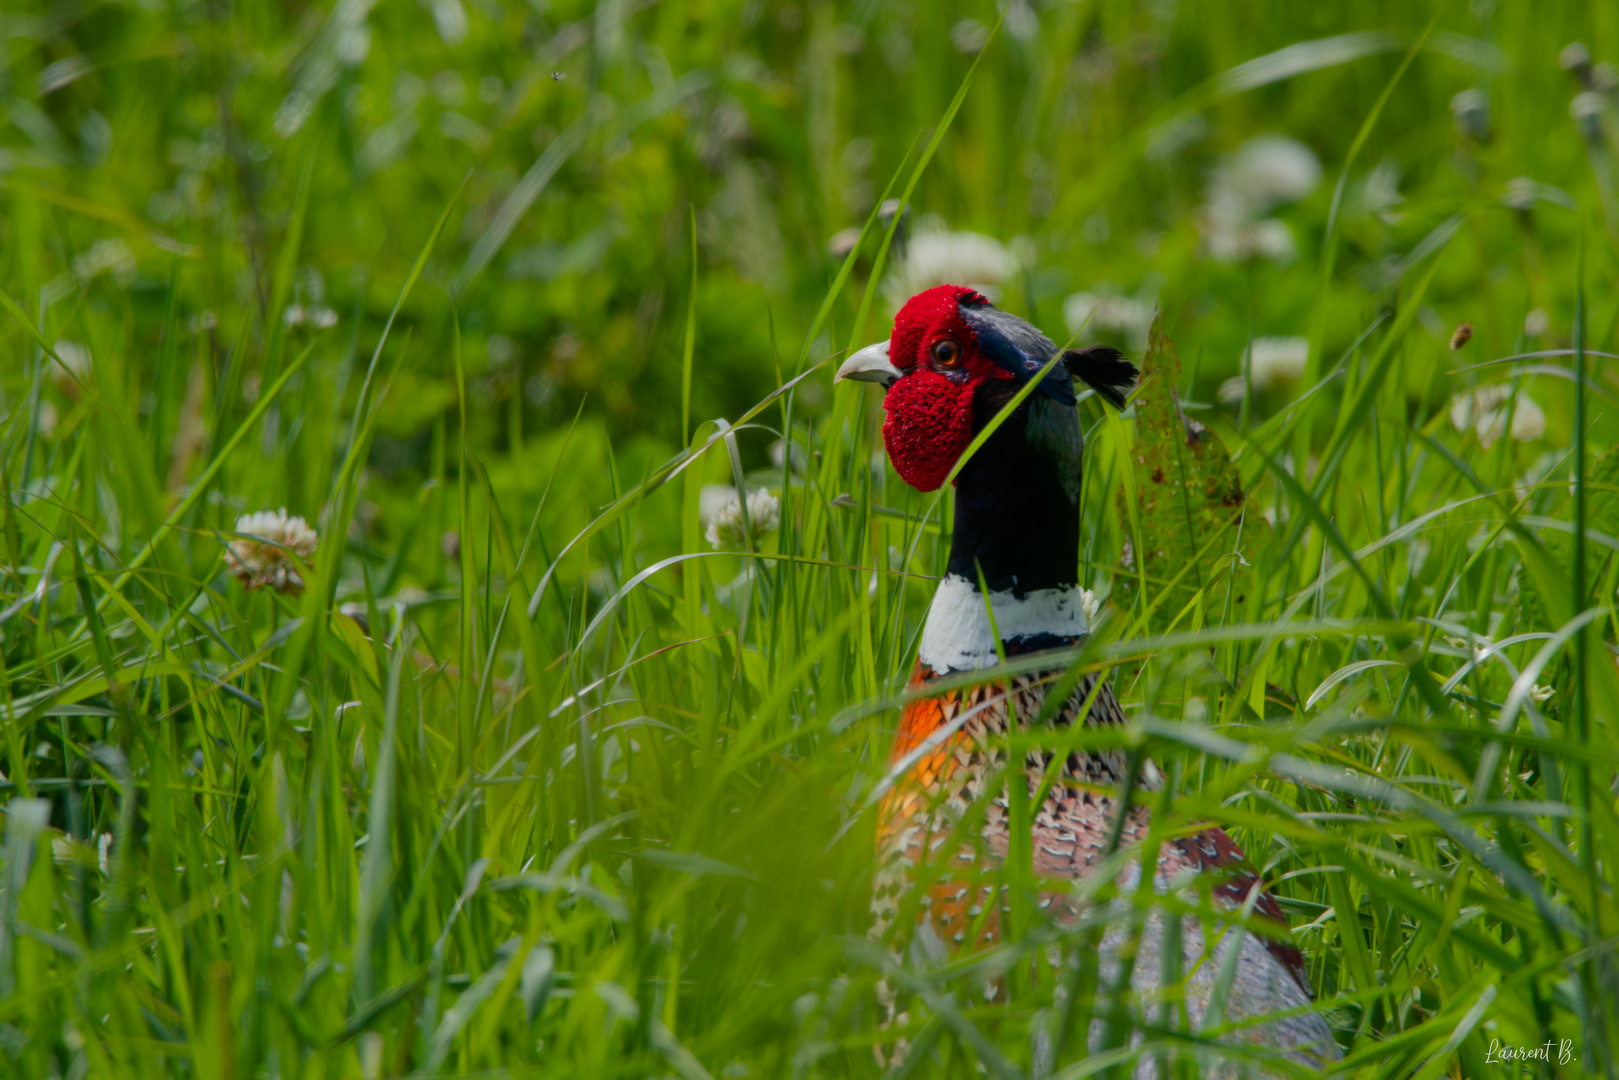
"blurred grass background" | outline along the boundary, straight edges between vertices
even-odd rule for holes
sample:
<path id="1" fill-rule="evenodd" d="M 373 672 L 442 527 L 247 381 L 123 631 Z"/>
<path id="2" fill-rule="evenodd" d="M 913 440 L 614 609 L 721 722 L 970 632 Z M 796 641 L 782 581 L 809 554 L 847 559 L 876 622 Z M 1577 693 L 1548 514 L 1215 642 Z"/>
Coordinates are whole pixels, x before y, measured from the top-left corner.
<path id="1" fill-rule="evenodd" d="M 881 459 L 875 397 L 831 384 L 827 357 L 885 335 L 896 300 L 943 279 L 981 283 L 1060 342 L 1079 332 L 1142 352 L 1155 306 L 1180 349 L 1180 396 L 1235 454 L 1251 510 L 1238 539 L 1186 552 L 1252 599 L 1122 570 L 1130 424 L 1098 426 L 1089 459 L 1085 578 L 1112 610 L 1090 662 L 1120 663 L 1119 691 L 1147 725 L 1135 736 L 1171 776 L 1162 822 L 1226 822 L 1284 900 L 1356 1076 L 1612 1073 L 1613 791 L 1614 424 L 1617 198 L 1619 7 L 1480 1 L 1434 5 L 645 2 L 21 3 L 0 10 L 0 275 L 6 566 L 0 582 L 6 811 L 0 902 L 0 1061 L 26 1076 L 874 1075 L 876 955 L 863 948 L 874 787 L 902 682 L 947 536 L 948 505 L 907 491 Z M 912 973 L 922 1074 L 1029 1074 L 1032 1030 L 1055 1023 L 1050 966 L 1005 1004 L 971 1007 L 983 979 L 1072 932 L 1046 926 L 989 958 Z M 301 596 L 243 591 L 220 558 L 239 515 L 282 507 L 320 532 Z M 744 536 L 749 552 L 712 552 L 703 490 L 768 487 L 781 527 Z M 1569 1039 L 1570 1061 L 1501 1066 L 1488 1048 Z M 1206 1063 L 1184 1037 L 1158 1033 L 1184 1071 Z M 915 178 L 885 249 L 883 206 Z M 1594 350 L 1582 402 L 1574 345 Z M 1070 1042 L 1061 1075 L 1094 1070 Z"/>

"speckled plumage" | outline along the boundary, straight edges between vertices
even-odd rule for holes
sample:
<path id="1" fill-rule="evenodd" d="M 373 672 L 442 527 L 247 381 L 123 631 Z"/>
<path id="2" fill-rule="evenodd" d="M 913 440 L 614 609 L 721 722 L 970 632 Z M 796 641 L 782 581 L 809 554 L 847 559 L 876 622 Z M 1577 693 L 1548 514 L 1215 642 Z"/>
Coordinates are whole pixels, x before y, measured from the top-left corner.
<path id="1" fill-rule="evenodd" d="M 990 682 L 915 700 L 904 710 L 890 757 L 890 769 L 906 766 L 880 802 L 877 846 L 879 859 L 872 905 L 875 935 L 886 935 L 918 879 L 928 881 L 915 921 L 951 948 L 993 943 L 1001 937 L 999 894 L 981 880 L 985 862 L 998 866 L 1010 849 L 1008 788 L 988 786 L 1006 763 L 1006 739 L 1016 715 L 1020 728 L 1038 715 L 1059 673 L 1020 675 L 1006 682 Z M 1214 957 L 1204 960 L 1204 934 L 1196 919 L 1183 920 L 1180 932 L 1187 1014 L 1194 1030 L 1202 1026 L 1225 954 L 1240 949 L 1222 1011 L 1226 1022 L 1242 1022 L 1310 1006 L 1311 992 L 1303 955 L 1285 940 L 1287 921 L 1273 897 L 1261 890 L 1251 911 L 1277 935 L 1261 936 L 1216 925 Z M 1042 804 L 1031 808 L 1033 869 L 1037 878 L 1083 880 L 1103 860 L 1118 804 L 1114 794 L 1126 767 L 1124 751 L 1070 752 Z M 1209 875 L 1215 904 L 1237 911 L 1259 883 L 1239 848 L 1223 830 L 1212 827 L 1162 843 L 1153 887 L 1162 893 L 1184 886 L 1196 875 Z M 1243 1027 L 1239 1037 L 1253 1045 L 1285 1051 L 1294 1062 L 1314 1066 L 1341 1056 L 1321 1016 L 1305 1012 Z M 1057 729 L 1075 724 L 1121 726 L 1125 719 L 1112 690 L 1085 675 L 1051 722 Z M 1162 968 L 1165 919 L 1156 911 L 1142 925 L 1130 983 L 1139 1003 L 1154 1001 Z M 1123 917 L 1102 935 L 1101 975 L 1104 986 L 1116 979 L 1120 953 L 1128 937 Z M 1042 890 L 1038 906 L 1058 919 L 1075 918 L 1081 911 L 1068 890 Z M 1150 822 L 1150 809 L 1133 804 L 1122 827 L 1121 848 L 1142 840 Z M 1023 773 L 1033 799 L 1053 761 L 1051 751 L 1030 751 Z M 1127 865 L 1119 884 L 1126 893 L 1140 883 L 1139 863 Z M 918 663 L 911 686 L 925 686 L 934 673 Z M 1155 769 L 1147 768 L 1138 784 L 1149 791 L 1159 784 Z M 1233 1059 L 1204 1075 L 1241 1075 Z M 1136 1070 L 1138 1080 L 1155 1076 L 1155 1062 L 1145 1059 Z M 982 815 L 964 831 L 958 827 L 976 811 Z M 911 934 L 899 932 L 892 943 L 901 948 Z M 1093 1043 L 1102 1035 L 1099 1020 L 1091 1031 Z M 1095 699 L 1081 720 L 1084 703 L 1094 693 Z M 884 991 L 890 1011 L 898 1004 Z"/>

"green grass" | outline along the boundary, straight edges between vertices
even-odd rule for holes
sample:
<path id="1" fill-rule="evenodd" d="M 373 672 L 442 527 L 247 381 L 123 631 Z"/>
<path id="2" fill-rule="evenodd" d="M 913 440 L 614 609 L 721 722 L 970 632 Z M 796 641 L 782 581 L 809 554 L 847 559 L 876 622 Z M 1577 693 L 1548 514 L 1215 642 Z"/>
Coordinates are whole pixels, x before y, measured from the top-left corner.
<path id="1" fill-rule="evenodd" d="M 892 963 L 866 939 L 875 791 L 950 521 L 948 499 L 914 494 L 881 462 L 876 392 L 830 382 L 828 358 L 887 333 L 884 274 L 903 259 L 871 214 L 886 191 L 948 221 L 1012 245 L 1001 301 L 1065 341 L 1064 298 L 1082 290 L 1156 301 L 1182 358 L 1181 398 L 1213 404 L 1255 336 L 1309 339 L 1304 377 L 1190 412 L 1220 437 L 1247 498 L 1241 532 L 1189 522 L 1184 556 L 1164 573 L 1151 554 L 1169 533 L 1138 501 L 1162 455 L 1143 427 L 1089 405 L 1083 570 L 1110 610 L 1077 664 L 1105 667 L 1134 718 L 1127 745 L 1164 771 L 1155 835 L 1209 820 L 1231 829 L 1286 908 L 1354 1077 L 1613 1075 L 1619 1026 L 1616 610 L 1619 463 L 1615 96 L 1589 98 L 1583 136 L 1558 50 L 1582 39 L 1597 61 L 1619 59 L 1619 7 L 1502 1 L 1434 6 L 1023 4 L 936 5 L 580 2 L 285 5 L 7 3 L 0 23 L 0 461 L 6 494 L 0 541 L 0 1074 L 26 1076 L 878 1076 L 875 982 Z M 1059 1077 L 1132 1066 L 1082 1055 L 1086 1018 L 1109 1008 L 1107 989 L 1055 998 L 1058 985 L 1091 985 L 1093 926 L 1047 927 L 1007 875 L 1023 935 L 996 951 L 887 973 L 913 1000 L 914 1076 L 1030 1075 L 1035 1031 L 1055 1032 Z M 1253 136 L 1297 138 L 1322 162 L 1322 183 L 1276 210 L 1299 249 L 1292 260 L 1216 261 L 1202 232 L 1210 173 Z M 242 590 L 221 558 L 238 515 L 285 506 L 320 532 L 300 596 Z M 702 486 L 740 481 L 780 495 L 782 523 L 750 553 L 711 552 L 698 511 Z M 1453 397 L 1487 385 L 1523 390 L 1545 414 L 1544 431 L 1490 441 L 1451 422 Z M 1464 135 L 1450 105 L 1467 88 L 1487 92 L 1486 130 Z M 1206 1060 L 1182 1033 L 1148 1039 L 1185 1076 Z M 1551 1064 L 1486 1061 L 1491 1046 L 1550 1041 Z M 847 264 L 826 255 L 832 234 L 870 224 Z M 772 466 L 769 446 L 786 434 L 805 467 Z M 1001 973 L 1010 1000 L 983 1005 L 983 979 Z M 974 68 L 960 47 L 995 31 Z M 1470 647 L 1507 643 L 1474 667 Z"/>

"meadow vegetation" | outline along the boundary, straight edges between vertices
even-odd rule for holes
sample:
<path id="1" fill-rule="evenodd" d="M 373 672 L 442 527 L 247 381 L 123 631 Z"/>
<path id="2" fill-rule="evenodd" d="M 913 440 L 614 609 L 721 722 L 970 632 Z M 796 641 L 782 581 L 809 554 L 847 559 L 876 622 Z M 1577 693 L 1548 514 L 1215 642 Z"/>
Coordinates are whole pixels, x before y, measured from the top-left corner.
<path id="1" fill-rule="evenodd" d="M 1058 340 L 1105 340 L 1152 364 L 1131 411 L 1085 402 L 1084 581 L 1098 599 L 1098 633 L 1064 662 L 1109 674 L 1134 723 L 1119 740 L 1161 769 L 1153 840 L 1215 821 L 1237 837 L 1290 918 L 1353 1077 L 1608 1075 L 1619 1071 L 1616 587 L 1619 583 L 1619 6 L 1499 1 L 1363 4 L 677 0 L 8 1 L 0 12 L 0 827 L 0 1074 L 35 1077 L 878 1076 L 875 982 L 884 975 L 912 1001 L 907 1076 L 1128 1076 L 1142 1054 L 1187 1077 L 1214 1060 L 1166 1001 L 1136 1047 L 1116 1021 L 1108 1053 L 1086 1057 L 1089 1019 L 1124 1017 L 1096 970 L 1092 925 L 1047 925 L 1026 872 L 1006 872 L 1011 939 L 988 952 L 896 960 L 867 938 L 874 795 L 948 535 L 950 497 L 910 491 L 885 463 L 878 391 L 830 381 L 836 357 L 886 335 L 897 300 L 944 279 L 980 285 Z"/>

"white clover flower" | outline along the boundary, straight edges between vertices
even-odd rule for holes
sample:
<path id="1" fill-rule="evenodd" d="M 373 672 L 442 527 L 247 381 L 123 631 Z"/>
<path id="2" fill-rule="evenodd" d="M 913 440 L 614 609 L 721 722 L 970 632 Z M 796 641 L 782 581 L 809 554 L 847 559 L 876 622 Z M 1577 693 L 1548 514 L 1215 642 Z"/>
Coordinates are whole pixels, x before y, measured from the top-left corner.
<path id="1" fill-rule="evenodd" d="M 1513 412 L 1510 434 L 1515 441 L 1526 442 L 1541 438 L 1545 432 L 1546 420 L 1544 412 L 1538 404 L 1525 393 L 1521 392 L 1517 395 L 1516 406 Z"/>
<path id="2" fill-rule="evenodd" d="M 330 308 L 319 305 L 306 306 L 299 304 L 288 305 L 284 313 L 284 322 L 289 327 L 307 325 L 315 329 L 326 329 L 336 325 L 338 318 L 337 313 Z"/>
<path id="3" fill-rule="evenodd" d="M 1081 603 L 1087 625 L 1094 629 L 1101 612 L 1101 602 L 1092 590 L 1080 587 L 1080 595 Z"/>
<path id="4" fill-rule="evenodd" d="M 987 42 L 989 35 L 988 28 L 981 22 L 972 18 L 964 18 L 953 26 L 950 33 L 952 43 L 958 51 L 966 55 L 974 55 L 981 51 Z"/>
<path id="5" fill-rule="evenodd" d="M 246 591 L 268 586 L 283 594 L 298 595 L 305 586 L 289 555 L 294 554 L 306 562 L 314 555 L 320 538 L 301 516 L 288 516 L 284 507 L 275 512 L 265 511 L 238 517 L 234 531 L 240 536 L 229 541 L 224 558 L 230 573 L 241 581 Z"/>
<path id="6" fill-rule="evenodd" d="M 1298 380 L 1303 374 L 1309 354 L 1309 341 L 1302 337 L 1262 337 L 1254 339 L 1250 350 L 1249 373 L 1255 392 L 1270 389 Z M 1224 381 L 1218 392 L 1221 401 L 1229 405 L 1240 404 L 1244 393 L 1243 377 L 1239 375 Z"/>
<path id="7" fill-rule="evenodd" d="M 759 537 L 778 528 L 780 523 L 780 500 L 764 488 L 753 489 L 747 493 L 747 520 L 745 525 L 741 505 L 736 489 L 728 485 L 705 485 L 700 494 L 700 519 L 705 525 L 705 537 L 716 550 L 740 550 L 747 546 L 746 542 L 750 539 L 756 542 Z"/>
<path id="8" fill-rule="evenodd" d="M 48 439 L 54 436 L 59 420 L 58 412 L 52 403 L 41 399 L 38 403 L 38 420 L 37 429 L 40 436 Z"/>
<path id="9" fill-rule="evenodd" d="M 1222 170 L 1224 183 L 1242 192 L 1251 205 L 1262 211 L 1280 203 L 1298 201 L 1313 192 L 1321 181 L 1321 167 L 1314 153 L 1300 142 L 1283 136 L 1266 135 L 1249 140 L 1229 159 Z"/>
<path id="10" fill-rule="evenodd" d="M 1449 410 L 1450 420 L 1458 433 L 1473 429 L 1483 449 L 1488 449 L 1507 432 L 1508 413 L 1511 413 L 1510 435 L 1515 441 L 1526 442 L 1540 438 L 1544 434 L 1546 418 L 1543 410 L 1526 392 L 1520 391 L 1514 396 L 1505 385 L 1489 385 L 1453 397 Z"/>
<path id="11" fill-rule="evenodd" d="M 77 401 L 83 386 L 88 386 L 93 380 L 93 363 L 91 354 L 83 344 L 67 339 L 58 339 L 52 349 L 61 363 L 48 359 L 48 372 L 53 383 L 69 400 Z"/>
<path id="12" fill-rule="evenodd" d="M 1078 292 L 1068 296 L 1063 303 L 1064 320 L 1071 333 L 1082 335 L 1086 339 L 1094 338 L 1100 331 L 1123 336 L 1136 349 L 1145 347 L 1156 308 L 1155 298 L 1140 298 L 1106 293 Z"/>
<path id="13" fill-rule="evenodd" d="M 1207 203 L 1198 216 L 1209 256 L 1220 262 L 1238 262 L 1260 256 L 1280 263 L 1290 260 L 1297 251 L 1292 234 L 1284 222 L 1266 216 L 1275 206 L 1307 197 L 1318 185 L 1322 174 L 1318 159 L 1304 144 L 1281 136 L 1269 135 L 1252 139 L 1233 154 L 1211 176 Z"/>
<path id="14" fill-rule="evenodd" d="M 1017 272 L 1017 259 L 1008 247 L 992 237 L 972 232 L 948 230 L 940 219 L 929 217 L 921 221 L 884 285 L 884 296 L 895 310 L 917 293 L 942 284 L 964 285 L 978 289 L 993 301 L 998 298 L 1000 285 Z"/>
<path id="15" fill-rule="evenodd" d="M 1453 396 L 1449 411 L 1453 426 L 1460 432 L 1472 427 L 1480 415 L 1498 408 L 1505 400 L 1509 393 L 1507 387 L 1496 385 L 1482 387 L 1474 391 Z"/>
<path id="16" fill-rule="evenodd" d="M 1261 337 L 1254 340 L 1251 347 L 1250 374 L 1256 385 L 1267 388 L 1284 381 L 1295 380 L 1302 376 L 1308 359 L 1309 341 L 1302 337 Z"/>
<path id="17" fill-rule="evenodd" d="M 1526 337 L 1535 338 L 1546 334 L 1550 328 L 1550 316 L 1544 309 L 1536 308 L 1527 313 L 1523 326 L 1523 332 Z"/>
<path id="18" fill-rule="evenodd" d="M 1211 206 L 1206 212 L 1200 223 L 1204 230 L 1205 243 L 1210 257 L 1221 263 L 1236 263 L 1260 257 L 1279 264 L 1290 262 L 1296 254 L 1297 246 L 1291 231 L 1285 223 L 1273 218 L 1251 222 L 1219 213 Z"/>

